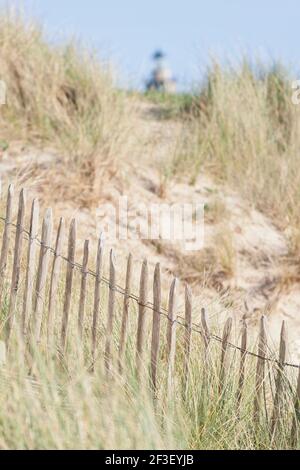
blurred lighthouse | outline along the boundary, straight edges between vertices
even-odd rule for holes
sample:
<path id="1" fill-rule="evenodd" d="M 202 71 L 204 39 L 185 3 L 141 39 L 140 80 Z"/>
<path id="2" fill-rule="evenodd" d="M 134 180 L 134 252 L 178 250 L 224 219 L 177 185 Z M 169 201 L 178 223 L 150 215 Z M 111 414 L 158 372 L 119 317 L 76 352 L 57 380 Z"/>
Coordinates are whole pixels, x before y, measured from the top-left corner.
<path id="1" fill-rule="evenodd" d="M 176 93 L 176 82 L 172 75 L 172 73 L 166 62 L 166 56 L 161 50 L 157 50 L 153 55 L 153 60 L 155 64 L 154 68 L 151 74 L 150 78 L 146 84 L 147 91 L 153 90 L 160 91 L 166 93 Z"/>

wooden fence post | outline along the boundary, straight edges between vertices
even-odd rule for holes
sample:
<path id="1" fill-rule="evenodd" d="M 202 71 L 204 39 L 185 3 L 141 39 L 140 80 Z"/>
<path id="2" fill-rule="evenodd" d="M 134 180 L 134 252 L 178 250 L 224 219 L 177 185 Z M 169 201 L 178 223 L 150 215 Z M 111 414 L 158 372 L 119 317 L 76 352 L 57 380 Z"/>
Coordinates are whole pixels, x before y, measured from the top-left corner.
<path id="1" fill-rule="evenodd" d="M 241 339 L 241 356 L 240 360 L 239 377 L 238 383 L 237 398 L 237 402 L 238 412 L 239 412 L 242 395 L 243 391 L 245 375 L 245 362 L 246 358 L 247 342 L 247 326 L 246 321 L 243 320 Z"/>
<path id="2" fill-rule="evenodd" d="M 114 313 L 115 303 L 116 281 L 116 273 L 113 250 L 111 250 L 110 257 L 110 265 L 109 288 L 108 310 L 107 327 L 106 337 L 105 352 L 105 366 L 108 373 L 111 369 L 112 361 L 112 351 L 111 353 L 113 334 Z"/>
<path id="3" fill-rule="evenodd" d="M 39 203 L 37 199 L 34 199 L 32 203 L 30 223 L 30 228 L 28 244 L 28 248 L 27 265 L 25 285 L 24 294 L 23 304 L 22 319 L 22 331 L 24 338 L 27 334 L 27 328 L 28 328 L 32 311 L 33 291 L 35 265 L 37 246 L 37 240 L 39 225 Z"/>
<path id="4" fill-rule="evenodd" d="M 8 323 L 6 331 L 6 335 L 7 345 L 8 345 L 14 324 L 16 312 L 16 307 L 17 295 L 19 286 L 21 265 L 22 254 L 23 236 L 25 213 L 26 208 L 25 199 L 25 193 L 24 189 L 22 189 L 19 196 L 19 202 L 17 222 L 14 251 L 14 257 L 11 284 L 9 305 L 8 314 Z"/>
<path id="5" fill-rule="evenodd" d="M 147 260 L 144 260 L 141 271 L 140 283 L 139 304 L 138 320 L 137 339 L 136 367 L 137 371 L 137 378 L 140 379 L 141 369 L 144 358 L 144 351 L 145 331 L 146 309 L 148 290 L 148 265 Z"/>
<path id="6" fill-rule="evenodd" d="M 160 264 L 157 262 L 154 273 L 153 288 L 153 313 L 152 332 L 151 355 L 151 384 L 153 388 L 154 393 L 156 393 L 157 387 L 157 367 L 159 351 L 160 335 L 160 329 L 161 291 L 161 279 Z"/>
<path id="7" fill-rule="evenodd" d="M 203 388 L 204 390 L 208 382 L 210 369 L 209 368 L 208 358 L 210 339 L 210 331 L 208 325 L 208 321 L 206 312 L 205 308 L 201 308 L 201 327 L 202 335 L 204 346 L 204 354 L 203 381 Z"/>
<path id="8" fill-rule="evenodd" d="M 98 241 L 97 253 L 96 264 L 96 271 L 94 291 L 93 319 L 92 326 L 92 371 L 94 367 L 96 351 L 97 333 L 98 322 L 100 306 L 101 277 L 102 275 L 103 249 L 104 251 L 104 234 L 101 234 Z"/>
<path id="9" fill-rule="evenodd" d="M 184 389 L 186 393 L 187 387 L 189 370 L 189 366 L 191 346 L 192 322 L 192 293 L 190 287 L 186 284 L 185 293 L 185 327 L 184 350 Z"/>
<path id="10" fill-rule="evenodd" d="M 89 247 L 89 240 L 85 240 L 84 244 L 83 259 L 81 273 L 81 280 L 80 295 L 78 315 L 78 330 L 79 336 L 82 341 L 83 338 L 83 329 L 85 312 L 86 296 L 87 279 L 88 271 Z"/>
<path id="11" fill-rule="evenodd" d="M 61 334 L 61 345 L 62 353 L 64 353 L 66 349 L 67 332 L 69 316 L 71 301 L 72 288 L 74 271 L 75 255 L 76 245 L 76 222 L 74 218 L 70 225 L 69 233 L 68 246 L 68 256 L 66 277 L 65 290 L 65 298 L 64 302 L 62 323 Z"/>
<path id="12" fill-rule="evenodd" d="M 119 357 L 119 371 L 121 375 L 123 368 L 124 356 L 126 344 L 127 329 L 129 309 L 130 291 L 131 287 L 132 265 L 132 256 L 130 253 L 127 261 L 126 280 L 123 307 L 122 321 L 120 338 Z"/>
<path id="13" fill-rule="evenodd" d="M 299 431 L 300 411 L 300 368 L 299 370 L 297 383 L 296 396 L 295 394 L 294 410 L 295 410 L 292 423 L 291 434 L 291 445 L 293 448 L 296 447 L 299 439 Z"/>
<path id="14" fill-rule="evenodd" d="M 13 191 L 13 185 L 9 185 L 8 189 L 7 198 L 5 219 L 5 223 L 2 238 L 2 244 L 0 260 L 0 307 L 1 309 L 4 283 L 4 279 L 7 263 L 10 239 L 12 218 Z"/>
<path id="15" fill-rule="evenodd" d="M 172 282 L 169 294 L 168 318 L 167 333 L 167 362 L 168 366 L 167 375 L 167 395 L 172 392 L 174 383 L 175 362 L 176 348 L 176 322 L 177 318 L 176 309 L 176 301 L 177 281 L 176 277 Z"/>
<path id="16" fill-rule="evenodd" d="M 201 310 L 201 320 L 202 332 L 205 350 L 205 362 L 207 362 L 208 353 L 208 349 L 210 341 L 210 333 L 208 325 L 207 314 L 206 316 L 206 311 L 203 307 Z"/>
<path id="17" fill-rule="evenodd" d="M 52 221 L 52 209 L 48 208 L 43 221 L 39 263 L 36 284 L 36 295 L 34 316 L 35 328 L 35 332 L 34 334 L 36 343 L 40 341 L 43 317 L 44 302 L 48 269 L 52 237 L 53 222 Z"/>
<path id="18" fill-rule="evenodd" d="M 61 256 L 63 247 L 64 235 L 64 220 L 65 219 L 61 218 L 59 224 L 57 234 L 51 275 L 49 297 L 47 327 L 47 335 L 48 347 L 52 348 L 54 336 L 55 308 L 56 301 L 59 282 L 60 271 L 61 265 Z"/>
<path id="19" fill-rule="evenodd" d="M 222 394 L 224 390 L 225 380 L 225 376 L 226 362 L 228 347 L 228 343 L 230 340 L 232 328 L 232 318 L 228 318 L 225 324 L 223 332 L 222 342 L 221 361 L 220 370 L 219 391 L 220 395 Z"/>
<path id="20" fill-rule="evenodd" d="M 265 362 L 267 341 L 266 334 L 265 320 L 265 316 L 261 316 L 260 326 L 258 352 L 257 364 L 256 373 L 255 394 L 254 401 L 254 420 L 256 423 L 259 422 L 260 409 L 261 403 L 262 394 L 262 390 L 265 378 Z"/>
<path id="21" fill-rule="evenodd" d="M 283 382 L 284 364 L 286 359 L 287 341 L 287 335 L 286 330 L 285 323 L 283 320 L 280 337 L 279 360 L 278 367 L 279 367 L 276 380 L 276 389 L 275 393 L 273 414 L 271 420 L 271 430 L 273 435 L 276 429 L 280 415 L 281 403 L 281 396 L 283 389 Z"/>

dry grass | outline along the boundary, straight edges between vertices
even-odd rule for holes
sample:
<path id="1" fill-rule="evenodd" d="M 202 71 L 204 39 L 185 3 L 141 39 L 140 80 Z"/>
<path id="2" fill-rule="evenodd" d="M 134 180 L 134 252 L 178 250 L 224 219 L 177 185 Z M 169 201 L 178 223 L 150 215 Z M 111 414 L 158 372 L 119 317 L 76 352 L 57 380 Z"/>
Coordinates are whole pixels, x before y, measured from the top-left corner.
<path id="1" fill-rule="evenodd" d="M 300 195 L 299 191 L 300 185 L 300 108 L 292 103 L 292 90 L 287 73 L 278 66 L 270 70 L 260 70 L 255 72 L 244 62 L 240 68 L 223 69 L 215 64 L 208 74 L 206 82 L 195 99 L 186 126 L 187 130 L 181 146 L 174 158 L 173 166 L 179 174 L 183 172 L 189 176 L 191 183 L 196 180 L 199 171 L 208 170 L 219 182 L 228 184 L 252 204 L 270 216 L 274 222 L 289 235 L 291 251 L 299 257 L 300 250 Z"/>
<path id="2" fill-rule="evenodd" d="M 229 218 L 229 211 L 224 201 L 220 196 L 221 195 L 217 195 L 212 198 L 212 201 L 205 205 L 204 210 L 205 208 L 205 223 L 212 224 L 217 224 L 223 222 L 228 216 Z"/>
<path id="3" fill-rule="evenodd" d="M 43 166 L 33 169 L 44 183 L 51 178 L 51 189 L 56 188 L 56 197 L 75 197 L 82 202 L 89 202 L 101 194 L 102 187 L 108 179 L 115 175 L 127 149 L 126 145 L 130 123 L 128 118 L 129 106 L 123 93 L 115 88 L 109 67 L 103 64 L 92 53 L 88 52 L 76 41 L 60 46 L 50 45 L 45 39 L 41 27 L 15 13 L 8 13 L 0 15 L 0 44 L 1 52 L 0 61 L 1 79 L 7 83 L 7 106 L 1 107 L 0 119 L 1 127 L 1 139 L 11 144 L 16 141 L 48 147 L 61 157 L 43 171 Z M 68 185 L 66 185 L 66 173 L 68 173 Z"/>
<path id="4" fill-rule="evenodd" d="M 227 276 L 234 276 L 236 269 L 236 260 L 237 256 L 236 251 L 234 244 L 233 235 L 229 228 L 224 223 L 218 230 L 214 237 L 213 241 L 213 245 L 216 253 L 216 258 L 220 262 L 222 272 Z"/>

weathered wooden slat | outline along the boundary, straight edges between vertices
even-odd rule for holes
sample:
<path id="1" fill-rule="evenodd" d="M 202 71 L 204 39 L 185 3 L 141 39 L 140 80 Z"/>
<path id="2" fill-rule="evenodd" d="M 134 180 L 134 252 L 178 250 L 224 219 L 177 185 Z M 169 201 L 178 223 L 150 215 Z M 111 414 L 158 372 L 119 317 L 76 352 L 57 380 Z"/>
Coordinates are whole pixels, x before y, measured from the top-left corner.
<path id="1" fill-rule="evenodd" d="M 184 390 L 186 391 L 187 386 L 188 382 L 189 368 L 190 357 L 191 347 L 192 323 L 192 293 L 190 287 L 186 284 L 185 293 L 185 326 L 184 349 Z"/>
<path id="2" fill-rule="evenodd" d="M 155 268 L 154 274 L 153 285 L 153 312 L 152 331 L 151 354 L 151 384 L 153 388 L 154 392 L 156 392 L 157 386 L 157 370 L 159 350 L 160 336 L 160 324 L 161 294 L 161 279 L 160 264 L 158 263 Z"/>
<path id="3" fill-rule="evenodd" d="M 245 321 L 243 321 L 242 329 L 241 334 L 241 355 L 240 359 L 239 376 L 238 384 L 237 397 L 237 405 L 239 411 L 243 391 L 245 376 L 245 363 L 246 359 L 247 341 L 247 325 Z"/>
<path id="4" fill-rule="evenodd" d="M 167 361 L 168 365 L 167 378 L 167 389 L 168 395 L 173 390 L 174 380 L 175 359 L 176 351 L 176 319 L 177 321 L 176 307 L 177 279 L 175 278 L 172 283 L 170 288 L 169 297 L 168 314 L 167 337 Z"/>
<path id="5" fill-rule="evenodd" d="M 280 417 L 281 404 L 283 388 L 283 384 L 284 364 L 286 360 L 287 342 L 287 335 L 285 323 L 283 320 L 282 324 L 280 336 L 279 361 L 278 359 L 278 371 L 276 379 L 276 387 L 273 412 L 271 420 L 271 430 L 272 434 L 274 433 L 278 424 Z"/>
<path id="6" fill-rule="evenodd" d="M 258 353 L 256 373 L 255 389 L 254 406 L 254 421 L 257 422 L 259 421 L 261 403 L 263 386 L 265 379 L 265 362 L 267 342 L 266 330 L 265 321 L 265 316 L 262 316 L 260 322 L 259 342 L 258 347 Z"/>
<path id="7" fill-rule="evenodd" d="M 61 265 L 61 256 L 63 247 L 64 237 L 64 220 L 65 219 L 61 218 L 58 227 L 53 260 L 52 267 L 50 284 L 49 297 L 48 311 L 47 328 L 47 335 L 48 347 L 52 348 L 54 338 L 54 334 L 55 314 L 58 288 L 59 284 L 60 273 Z"/>
<path id="8" fill-rule="evenodd" d="M 116 283 L 116 272 L 113 249 L 111 250 L 110 257 L 110 265 L 109 288 L 108 310 L 107 327 L 106 335 L 105 354 L 105 367 L 107 371 L 110 371 L 112 366 L 112 348 L 113 332 L 115 303 Z"/>
<path id="9" fill-rule="evenodd" d="M 204 358 L 203 360 L 204 364 L 202 376 L 203 384 L 203 389 L 207 388 L 206 385 L 208 381 L 209 377 L 210 368 L 209 359 L 209 346 L 211 338 L 210 335 L 210 331 L 209 329 L 207 316 L 205 308 L 201 308 L 201 327 L 202 337 L 204 345 Z"/>
<path id="10" fill-rule="evenodd" d="M 94 292 L 93 318 L 92 325 L 92 358 L 93 364 L 92 369 L 94 366 L 96 352 L 97 332 L 100 307 L 101 278 L 102 272 L 102 268 L 104 245 L 104 236 L 105 235 L 101 234 L 98 241 L 97 255 L 96 264 L 96 272 Z"/>
<path id="11" fill-rule="evenodd" d="M 208 349 L 210 341 L 210 333 L 208 325 L 207 314 L 206 316 L 206 311 L 203 307 L 201 310 L 201 320 L 202 334 L 204 343 L 205 351 L 205 360 L 207 359 Z"/>
<path id="12" fill-rule="evenodd" d="M 294 448 L 296 447 L 299 441 L 300 437 L 300 368 L 298 374 L 297 387 L 295 396 L 294 407 L 294 414 L 292 422 L 291 433 L 291 447 Z"/>
<path id="13" fill-rule="evenodd" d="M 146 312 L 146 308 L 148 297 L 148 264 L 146 260 L 143 261 L 141 272 L 140 281 L 139 304 L 138 320 L 137 339 L 136 365 L 137 373 L 137 377 L 140 378 L 142 368 L 142 364 L 144 364 L 145 338 L 145 328 Z"/>
<path id="14" fill-rule="evenodd" d="M 36 284 L 36 297 L 34 315 L 34 337 L 36 342 L 40 341 L 42 327 L 45 296 L 46 284 L 48 271 L 50 251 L 52 240 L 53 221 L 52 218 L 52 209 L 48 208 L 43 221 L 39 263 Z"/>
<path id="15" fill-rule="evenodd" d="M 78 331 L 81 341 L 83 337 L 83 330 L 85 313 L 86 301 L 87 278 L 88 274 L 89 247 L 89 240 L 85 240 L 84 245 L 83 255 L 83 259 L 81 273 L 81 280 L 80 295 L 78 315 Z"/>
<path id="16" fill-rule="evenodd" d="M 27 264 L 25 284 L 23 303 L 22 320 L 22 332 L 24 337 L 27 335 L 28 331 L 27 331 L 29 324 L 32 311 L 33 293 L 34 278 L 37 247 L 37 239 L 39 227 L 39 203 L 37 199 L 34 199 L 32 203 L 30 222 L 30 227 L 28 245 L 28 249 Z"/>
<path id="17" fill-rule="evenodd" d="M 219 393 L 222 394 L 224 390 L 225 382 L 225 377 L 226 363 L 228 348 L 228 343 L 230 340 L 232 329 L 232 318 L 228 318 L 225 324 L 223 332 L 222 341 L 221 361 L 220 368 L 219 390 Z"/>
<path id="18" fill-rule="evenodd" d="M 61 347 L 63 354 L 66 349 L 67 333 L 69 316 L 71 304 L 72 287 L 73 283 L 74 267 L 75 260 L 76 240 L 76 222 L 74 218 L 70 225 L 69 233 L 68 246 L 68 257 L 66 277 L 65 290 L 65 296 L 64 300 L 63 313 L 61 333 Z"/>
<path id="19" fill-rule="evenodd" d="M 9 185 L 7 195 L 6 210 L 3 234 L 2 237 L 2 243 L 0 259 L 0 307 L 1 309 L 3 292 L 5 274 L 9 249 L 11 229 L 12 217 L 13 195 L 13 185 Z"/>
<path id="20" fill-rule="evenodd" d="M 8 345 L 14 325 L 16 313 L 16 308 L 17 296 L 19 287 L 21 267 L 22 256 L 23 236 L 25 213 L 26 209 L 25 197 L 25 193 L 24 189 L 21 189 L 19 197 L 19 201 L 16 234 L 15 239 L 14 254 L 13 269 L 12 274 L 10 294 L 8 314 L 8 322 L 6 328 L 6 340 Z"/>
<path id="21" fill-rule="evenodd" d="M 119 354 L 119 369 L 120 375 L 123 371 L 123 367 L 125 350 L 126 346 L 127 331 L 128 323 L 129 306 L 130 298 L 131 281 L 132 273 L 132 256 L 133 255 L 129 254 L 127 262 L 126 279 L 125 290 L 123 304 L 122 322 L 121 329 L 120 339 Z"/>

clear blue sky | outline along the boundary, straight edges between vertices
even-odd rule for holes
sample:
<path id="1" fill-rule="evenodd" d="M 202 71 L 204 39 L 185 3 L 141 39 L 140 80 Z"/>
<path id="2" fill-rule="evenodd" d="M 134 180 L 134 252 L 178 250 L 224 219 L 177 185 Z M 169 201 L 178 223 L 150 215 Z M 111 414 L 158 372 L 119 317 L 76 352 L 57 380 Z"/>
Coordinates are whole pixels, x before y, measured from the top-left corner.
<path id="1" fill-rule="evenodd" d="M 24 0 L 19 2 L 27 14 L 40 18 L 51 38 L 75 33 L 85 43 L 90 44 L 98 49 L 103 56 L 111 55 L 119 65 L 123 74 L 132 84 L 141 85 L 151 66 L 150 56 L 155 48 L 162 48 L 167 54 L 174 73 L 182 86 L 197 79 L 207 63 L 211 54 L 216 55 L 222 60 L 238 58 L 243 51 L 253 58 L 259 56 L 263 58 L 280 59 L 288 65 L 292 65 L 296 71 L 300 70 L 300 0 L 71 0 Z M 0 0 L 0 6 L 8 4 L 7 0 Z"/>

